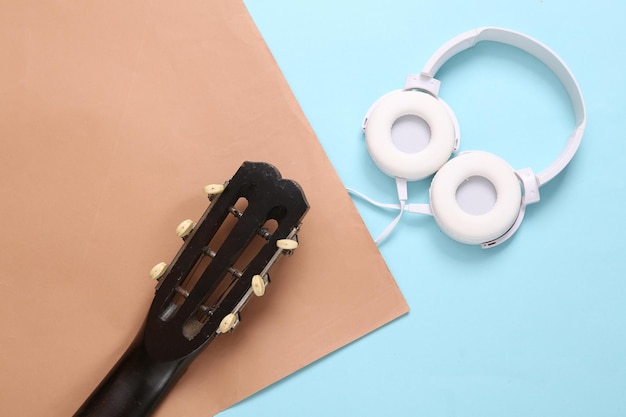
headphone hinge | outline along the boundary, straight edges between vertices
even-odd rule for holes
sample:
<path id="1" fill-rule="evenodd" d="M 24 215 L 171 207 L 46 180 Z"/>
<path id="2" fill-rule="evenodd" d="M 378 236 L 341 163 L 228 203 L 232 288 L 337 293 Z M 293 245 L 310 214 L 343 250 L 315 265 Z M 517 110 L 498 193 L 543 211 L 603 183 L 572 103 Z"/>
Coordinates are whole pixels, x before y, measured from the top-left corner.
<path id="1" fill-rule="evenodd" d="M 523 204 L 526 205 L 535 203 L 540 201 L 539 184 L 537 178 L 535 174 L 531 168 L 526 168 L 515 171 L 515 173 L 519 179 L 521 181 L 524 193 L 523 196 Z"/>
<path id="2" fill-rule="evenodd" d="M 438 97 L 440 86 L 440 81 L 434 78 L 424 74 L 409 74 L 406 78 L 404 90 L 420 90 L 428 93 L 435 97 Z"/>

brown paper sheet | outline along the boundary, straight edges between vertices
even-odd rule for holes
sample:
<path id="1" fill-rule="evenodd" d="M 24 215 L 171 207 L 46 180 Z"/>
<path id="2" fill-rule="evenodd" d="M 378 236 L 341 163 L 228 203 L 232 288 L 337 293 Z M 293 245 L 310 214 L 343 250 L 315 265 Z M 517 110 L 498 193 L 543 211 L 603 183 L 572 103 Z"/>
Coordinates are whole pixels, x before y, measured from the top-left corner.
<path id="1" fill-rule="evenodd" d="M 274 163 L 285 177 L 299 181 L 312 205 L 300 235 L 301 246 L 293 257 L 284 259 L 274 268 L 272 284 L 263 299 L 253 300 L 245 310 L 245 320 L 235 333 L 219 337 L 193 364 L 157 412 L 156 416 L 209 416 L 408 311 L 407 305 L 241 1 L 117 1 L 64 2 L 9 1 L 0 3 L 0 193 L 0 289 L 0 416 L 72 415 L 128 346 L 145 316 L 155 289 L 146 272 L 158 261 L 170 261 L 181 244 L 172 231 L 183 218 L 197 219 L 208 203 L 201 190 L 206 183 L 228 180 L 244 160 Z"/>

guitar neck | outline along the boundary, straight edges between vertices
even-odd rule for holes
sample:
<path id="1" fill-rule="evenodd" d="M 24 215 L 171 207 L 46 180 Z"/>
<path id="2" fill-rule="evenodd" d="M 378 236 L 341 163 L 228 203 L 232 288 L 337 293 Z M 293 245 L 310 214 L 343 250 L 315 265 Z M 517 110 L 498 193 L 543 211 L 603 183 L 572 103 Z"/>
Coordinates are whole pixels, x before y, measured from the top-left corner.
<path id="1" fill-rule="evenodd" d="M 170 361 L 161 361 L 151 357 L 146 348 L 144 340 L 144 326 L 138 333 L 136 337 L 125 353 L 74 415 L 74 417 L 145 417 L 150 415 L 167 393 L 183 374 L 191 361 L 195 358 L 196 354 L 190 355 L 182 359 Z"/>

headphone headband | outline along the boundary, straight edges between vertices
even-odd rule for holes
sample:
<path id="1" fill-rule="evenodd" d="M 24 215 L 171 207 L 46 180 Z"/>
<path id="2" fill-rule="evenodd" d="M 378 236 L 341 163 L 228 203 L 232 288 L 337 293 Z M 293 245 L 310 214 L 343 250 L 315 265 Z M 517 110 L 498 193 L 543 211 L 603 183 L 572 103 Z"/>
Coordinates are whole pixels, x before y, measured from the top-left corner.
<path id="1" fill-rule="evenodd" d="M 576 152 L 581 142 L 586 124 L 586 111 L 582 93 L 575 78 L 563 60 L 554 52 L 544 44 L 524 34 L 506 29 L 491 27 L 483 27 L 466 32 L 455 37 L 439 48 L 422 69 L 422 77 L 433 78 L 437 72 L 450 58 L 482 41 L 491 41 L 506 44 L 522 50 L 534 56 L 551 69 L 564 87 L 569 97 L 574 112 L 576 127 L 569 137 L 559 157 L 545 169 L 536 175 L 540 186 L 548 182 L 561 172 L 571 160 Z"/>

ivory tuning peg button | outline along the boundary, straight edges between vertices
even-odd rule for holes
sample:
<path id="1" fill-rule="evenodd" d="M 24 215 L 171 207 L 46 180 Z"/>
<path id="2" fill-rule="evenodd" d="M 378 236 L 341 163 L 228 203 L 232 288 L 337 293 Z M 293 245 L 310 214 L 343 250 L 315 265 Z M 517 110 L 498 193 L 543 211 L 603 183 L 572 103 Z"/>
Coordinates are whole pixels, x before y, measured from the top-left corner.
<path id="1" fill-rule="evenodd" d="M 150 271 L 149 275 L 151 279 L 157 280 L 163 275 L 166 270 L 168 265 L 164 262 L 159 262 L 161 263 L 156 264 Z"/>
<path id="2" fill-rule="evenodd" d="M 238 322 L 238 318 L 237 314 L 233 313 L 230 313 L 224 317 L 220 323 L 219 327 L 218 329 L 219 333 L 226 333 L 233 329 L 237 323 Z"/>
<path id="3" fill-rule="evenodd" d="M 179 224 L 176 229 L 176 235 L 181 238 L 184 238 L 189 235 L 195 226 L 194 222 L 190 219 L 186 219 Z"/>
<path id="4" fill-rule="evenodd" d="M 276 245 L 278 248 L 285 250 L 293 250 L 297 248 L 298 246 L 298 242 L 292 239 L 279 239 L 281 240 L 277 240 Z"/>
<path id="5" fill-rule="evenodd" d="M 204 187 L 204 191 L 210 198 L 220 194 L 224 191 L 225 188 L 223 184 L 209 184 Z"/>
<path id="6" fill-rule="evenodd" d="M 251 282 L 251 286 L 255 295 L 260 297 L 264 295 L 266 286 L 266 284 L 262 276 L 257 274 L 253 276 Z"/>

